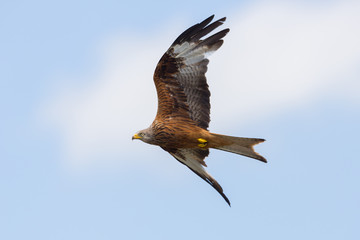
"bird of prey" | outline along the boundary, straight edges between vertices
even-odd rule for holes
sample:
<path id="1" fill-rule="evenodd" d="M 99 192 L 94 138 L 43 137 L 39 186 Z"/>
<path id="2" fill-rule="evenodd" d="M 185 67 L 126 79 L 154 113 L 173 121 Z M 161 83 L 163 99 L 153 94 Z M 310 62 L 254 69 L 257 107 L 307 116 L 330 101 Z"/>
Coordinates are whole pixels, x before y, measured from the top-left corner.
<path id="1" fill-rule="evenodd" d="M 160 146 L 164 150 L 168 152 L 181 163 L 185 165 L 214 188 L 230 206 L 230 202 L 219 183 L 203 168 L 207 166 L 203 158 L 208 157 L 210 148 L 231 152 L 266 162 L 266 159 L 254 151 L 253 146 L 264 141 L 265 139 L 236 137 L 217 134 L 208 131 L 210 119 L 210 93 L 205 75 L 209 61 L 207 57 L 221 47 L 223 43 L 222 39 L 230 30 L 225 29 L 208 37 L 204 37 L 225 22 L 225 17 L 213 22 L 214 14 L 200 23 L 196 24 L 185 31 L 176 39 L 157 64 L 153 78 L 156 87 L 158 99 L 158 106 L 156 118 L 149 127 L 136 133 L 132 138 L 141 140 L 146 143 Z"/>

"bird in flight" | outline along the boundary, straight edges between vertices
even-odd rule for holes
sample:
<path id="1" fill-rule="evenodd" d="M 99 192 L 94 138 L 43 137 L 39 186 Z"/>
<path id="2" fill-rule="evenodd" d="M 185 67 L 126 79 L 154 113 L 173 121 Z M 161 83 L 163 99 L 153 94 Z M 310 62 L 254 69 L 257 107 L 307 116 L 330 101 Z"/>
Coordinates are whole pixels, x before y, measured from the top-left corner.
<path id="1" fill-rule="evenodd" d="M 149 127 L 136 133 L 132 138 L 141 140 L 146 143 L 160 146 L 164 150 L 168 152 L 175 158 L 212 186 L 224 199 L 230 206 L 230 202 L 219 183 L 205 170 L 206 164 L 204 160 L 209 154 L 209 149 L 213 148 L 238 154 L 266 162 L 266 159 L 254 151 L 253 146 L 266 140 L 263 139 L 227 136 L 209 132 L 208 128 L 210 120 L 210 93 L 205 75 L 209 61 L 207 57 L 222 46 L 225 35 L 229 32 L 228 28 L 220 31 L 208 37 L 206 36 L 226 21 L 225 17 L 213 22 L 214 14 L 200 23 L 196 24 L 185 31 L 176 39 L 157 64 L 153 78 L 156 87 L 158 99 L 158 106 L 156 118 Z"/>

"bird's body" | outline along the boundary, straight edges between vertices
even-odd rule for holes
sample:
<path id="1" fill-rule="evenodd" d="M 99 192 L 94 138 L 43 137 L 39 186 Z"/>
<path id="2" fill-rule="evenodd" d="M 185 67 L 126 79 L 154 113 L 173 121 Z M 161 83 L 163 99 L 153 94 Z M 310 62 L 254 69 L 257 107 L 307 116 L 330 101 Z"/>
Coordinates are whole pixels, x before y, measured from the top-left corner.
<path id="1" fill-rule="evenodd" d="M 230 29 L 225 29 L 205 39 L 200 39 L 225 22 L 226 17 L 209 24 L 215 16 L 211 16 L 202 22 L 191 27 L 181 34 L 162 57 L 157 65 L 154 75 L 154 81 L 158 96 L 158 109 L 156 117 L 150 127 L 135 134 L 132 139 L 139 139 L 147 143 L 159 146 L 170 154 L 215 188 L 223 197 L 230 206 L 230 202 L 223 192 L 222 188 L 212 176 L 205 171 L 206 165 L 204 159 L 209 153 L 209 149 L 213 148 L 247 156 L 265 162 L 264 158 L 253 150 L 254 145 L 264 141 L 264 139 L 234 137 L 212 133 L 207 130 L 210 120 L 210 93 L 205 75 L 209 61 L 207 56 L 222 46 L 223 42 L 222 38 L 228 33 Z"/>
<path id="2" fill-rule="evenodd" d="M 203 129 L 188 121 L 184 119 L 183 120 L 177 119 L 176 121 L 172 120 L 175 118 L 169 118 L 162 121 L 155 121 L 151 126 L 156 133 L 154 139 L 157 144 L 154 144 L 160 146 L 164 148 L 197 148 L 198 143 L 197 138 L 207 138 L 209 132 Z"/>

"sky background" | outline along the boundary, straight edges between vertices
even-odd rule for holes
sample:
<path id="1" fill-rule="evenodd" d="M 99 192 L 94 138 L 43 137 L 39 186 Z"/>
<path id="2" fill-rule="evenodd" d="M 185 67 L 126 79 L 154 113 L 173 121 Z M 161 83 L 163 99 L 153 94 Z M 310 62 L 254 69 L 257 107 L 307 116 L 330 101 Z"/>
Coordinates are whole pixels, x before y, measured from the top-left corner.
<path id="1" fill-rule="evenodd" d="M 1 1 L 0 6 L 0 223 L 0 239 L 265 239 L 360 239 L 360 160 L 358 155 L 360 128 L 360 1 L 354 1 L 155 1 Z M 228 135 L 266 138 L 266 142 L 256 146 L 256 150 L 268 159 L 267 164 L 234 154 L 213 150 L 207 159 L 208 171 L 218 180 L 232 204 L 231 209 L 216 191 L 160 148 L 131 140 L 133 133 L 150 125 L 156 113 L 157 103 L 152 77 L 157 62 L 180 32 L 213 14 L 217 18 L 228 17 L 223 27 L 231 29 L 222 47 L 211 56 L 207 76 L 211 92 L 211 131 Z"/>

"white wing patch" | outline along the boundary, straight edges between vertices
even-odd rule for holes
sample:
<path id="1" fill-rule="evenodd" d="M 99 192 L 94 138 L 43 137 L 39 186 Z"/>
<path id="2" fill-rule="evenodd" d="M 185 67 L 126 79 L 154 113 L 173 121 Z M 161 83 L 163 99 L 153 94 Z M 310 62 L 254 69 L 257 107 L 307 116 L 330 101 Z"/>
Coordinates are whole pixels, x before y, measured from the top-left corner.
<path id="1" fill-rule="evenodd" d="M 199 173 L 204 173 L 202 174 L 212 178 L 212 176 L 208 173 L 206 171 L 201 164 L 201 161 L 202 163 L 203 159 L 201 159 L 190 150 L 188 149 L 178 149 L 176 153 L 177 154 L 171 153 L 170 153 L 172 156 L 176 158 L 176 159 L 190 168 L 194 171 L 198 172 Z"/>
<path id="2" fill-rule="evenodd" d="M 212 53 L 216 51 L 218 47 L 209 48 L 208 46 L 196 47 L 199 44 L 186 42 L 184 44 L 178 45 L 173 46 L 173 52 L 176 58 L 184 58 L 184 63 L 187 65 L 193 65 L 197 63 L 202 61 L 204 59 L 208 58 Z"/>
<path id="3" fill-rule="evenodd" d="M 180 44 L 178 44 L 174 46 L 173 45 L 174 53 L 177 56 L 179 53 L 184 52 L 185 49 L 190 49 L 195 45 L 197 44 L 194 43 L 185 42 L 179 45 Z"/>

